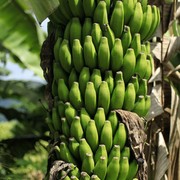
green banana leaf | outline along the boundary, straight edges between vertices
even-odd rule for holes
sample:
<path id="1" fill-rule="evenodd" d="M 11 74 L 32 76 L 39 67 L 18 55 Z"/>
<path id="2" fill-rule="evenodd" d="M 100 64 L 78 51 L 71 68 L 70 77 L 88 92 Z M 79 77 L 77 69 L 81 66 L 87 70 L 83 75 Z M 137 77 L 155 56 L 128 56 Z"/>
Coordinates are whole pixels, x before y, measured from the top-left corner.
<path id="1" fill-rule="evenodd" d="M 35 19 L 30 12 L 30 7 L 24 2 L 26 1 L 12 0 L 1 0 L 0 3 L 0 46 L 1 46 L 6 49 L 12 54 L 15 56 L 23 63 L 24 67 L 25 67 L 31 70 L 36 74 L 42 77 L 42 71 L 40 67 L 40 56 L 39 56 L 42 43 L 45 37 L 45 35 L 40 27 L 35 20 Z"/>

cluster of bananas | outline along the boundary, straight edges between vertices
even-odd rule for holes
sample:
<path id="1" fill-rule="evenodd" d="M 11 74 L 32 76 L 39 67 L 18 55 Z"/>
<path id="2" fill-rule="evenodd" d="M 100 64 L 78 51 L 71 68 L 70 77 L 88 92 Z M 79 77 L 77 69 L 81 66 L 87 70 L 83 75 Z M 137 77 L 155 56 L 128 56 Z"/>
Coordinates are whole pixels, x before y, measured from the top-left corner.
<path id="1" fill-rule="evenodd" d="M 59 176 L 65 179 L 82 179 L 131 180 L 135 177 L 138 170 L 138 165 L 130 150 L 127 140 L 127 131 L 123 123 L 118 120 L 115 110 L 122 109 L 134 112 L 143 117 L 147 114 L 151 104 L 150 96 L 148 94 L 147 82 L 151 75 L 153 67 L 153 59 L 150 52 L 150 44 L 147 40 L 153 35 L 160 21 L 159 9 L 155 6 L 148 5 L 146 0 L 137 1 L 136 0 L 59 0 L 60 4 L 59 8 L 50 16 L 50 25 L 55 26 L 56 41 L 54 47 L 54 52 L 53 73 L 54 77 L 52 85 L 52 93 L 54 97 L 54 105 L 50 119 L 49 125 L 52 131 L 58 131 L 59 134 L 60 144 L 55 147 L 57 158 L 72 164 L 72 170 L 69 175 L 62 171 Z"/>

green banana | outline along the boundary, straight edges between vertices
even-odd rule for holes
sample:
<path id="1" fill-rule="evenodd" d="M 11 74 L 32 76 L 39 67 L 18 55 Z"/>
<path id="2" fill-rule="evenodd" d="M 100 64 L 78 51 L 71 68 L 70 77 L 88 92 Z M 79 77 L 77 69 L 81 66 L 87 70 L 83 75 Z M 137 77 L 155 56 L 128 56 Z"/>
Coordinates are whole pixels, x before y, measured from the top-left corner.
<path id="1" fill-rule="evenodd" d="M 57 105 L 58 113 L 60 117 L 65 117 L 65 105 L 63 101 L 58 101 Z"/>
<path id="2" fill-rule="evenodd" d="M 79 87 L 79 83 L 77 82 L 73 82 L 73 83 L 69 92 L 69 98 L 70 102 L 72 105 L 76 110 L 80 110 L 81 106 L 82 108 L 83 103 L 80 90 Z"/>
<path id="3" fill-rule="evenodd" d="M 55 141 L 59 140 L 57 141 L 62 142 L 66 144 L 67 147 L 68 143 L 68 140 L 66 136 L 65 135 L 61 135 L 57 134 L 53 136 L 56 136 L 54 137 Z"/>
<path id="4" fill-rule="evenodd" d="M 108 41 L 107 37 L 104 36 L 102 37 L 101 38 L 98 50 L 98 65 L 99 69 L 103 72 L 109 69 L 110 63 L 110 51 L 108 43 Z"/>
<path id="5" fill-rule="evenodd" d="M 85 97 L 84 99 L 85 107 L 88 113 L 91 117 L 94 117 L 96 111 L 97 105 L 97 98 L 96 91 L 94 87 L 94 84 L 91 82 L 87 82 L 86 88 L 85 91 Z"/>
<path id="6" fill-rule="evenodd" d="M 96 90 L 96 93 L 98 93 L 98 90 L 100 85 L 102 81 L 101 72 L 99 69 L 93 69 L 92 73 L 90 77 L 90 81 L 93 82 L 95 90 Z"/>
<path id="7" fill-rule="evenodd" d="M 146 54 L 147 56 L 147 50 L 145 44 L 141 44 L 141 52 Z"/>
<path id="8" fill-rule="evenodd" d="M 129 168 L 129 161 L 127 157 L 122 157 L 120 161 L 120 170 L 119 171 L 118 180 L 126 180 L 127 174 L 128 176 Z"/>
<path id="9" fill-rule="evenodd" d="M 71 19 L 67 24 L 65 28 L 63 38 L 67 40 L 71 39 L 70 38 L 70 31 L 71 23 Z"/>
<path id="10" fill-rule="evenodd" d="M 107 116 L 108 111 L 109 113 L 110 101 L 110 93 L 108 85 L 106 81 L 102 81 L 99 88 L 98 95 L 98 99 L 97 97 L 98 101 L 98 107 L 100 107 L 104 108 L 104 111 Z M 92 107 L 92 98 L 90 101 L 91 109 Z"/>
<path id="11" fill-rule="evenodd" d="M 113 157 L 109 164 L 107 168 L 106 180 L 114 180 L 118 178 L 119 171 L 120 167 L 119 162 L 119 157 Z"/>
<path id="12" fill-rule="evenodd" d="M 117 128 L 118 123 L 118 119 L 116 113 L 116 111 L 110 111 L 108 118 L 108 122 L 109 120 L 111 122 L 112 130 L 113 136 Z"/>
<path id="13" fill-rule="evenodd" d="M 101 156 L 96 163 L 94 168 L 93 173 L 98 176 L 101 180 L 104 180 L 106 175 L 107 169 L 107 161 L 106 157 L 102 156 Z"/>
<path id="14" fill-rule="evenodd" d="M 78 178 L 81 176 L 80 175 L 80 171 L 78 167 L 71 163 L 70 166 L 71 170 L 69 174 L 70 176 L 74 176 Z M 79 180 L 80 179 L 78 179 L 78 180 Z"/>
<path id="15" fill-rule="evenodd" d="M 147 54 L 151 54 L 151 45 L 149 41 L 147 41 L 144 43 L 146 47 L 146 50 Z"/>
<path id="16" fill-rule="evenodd" d="M 138 170 L 138 164 L 136 160 L 134 158 L 129 164 L 129 170 L 128 175 L 126 179 L 128 180 L 132 180 L 136 175 Z"/>
<path id="17" fill-rule="evenodd" d="M 106 119 L 105 113 L 103 108 L 102 107 L 98 107 L 96 113 L 94 117 L 94 119 L 99 136 L 101 133 L 102 128 Z"/>
<path id="18" fill-rule="evenodd" d="M 139 32 L 141 35 L 141 40 L 144 40 L 146 38 L 148 34 L 150 29 L 151 29 L 151 25 L 153 22 L 152 16 L 152 12 L 151 5 L 147 5 L 147 6 L 143 15 L 143 20 L 141 28 Z"/>
<path id="19" fill-rule="evenodd" d="M 114 81 L 113 74 L 111 70 L 107 70 L 109 71 L 105 71 L 105 75 L 104 80 L 105 81 L 108 83 L 109 91 L 110 89 L 110 93 L 111 95 L 114 88 Z"/>
<path id="20" fill-rule="evenodd" d="M 126 87 L 124 100 L 123 107 L 124 110 L 131 111 L 134 107 L 134 105 L 136 97 L 136 93 L 135 89 L 134 84 L 130 83 L 128 83 L 127 87 Z"/>
<path id="21" fill-rule="evenodd" d="M 59 57 L 60 63 L 63 69 L 68 73 L 70 73 L 70 72 L 72 68 L 72 59 L 69 45 L 69 41 L 65 39 L 64 38 L 60 46 L 59 51 Z"/>
<path id="22" fill-rule="evenodd" d="M 91 180 L 101 180 L 98 176 L 93 174 L 91 177 Z"/>
<path id="23" fill-rule="evenodd" d="M 55 130 L 60 131 L 61 129 L 61 122 L 59 116 L 57 112 L 57 108 L 55 107 L 53 107 L 52 110 L 52 116 L 51 120 L 52 118 L 52 123 Z"/>
<path id="24" fill-rule="evenodd" d="M 121 39 L 116 38 L 114 42 L 114 44 L 111 50 L 110 60 L 111 60 L 110 62 L 110 66 L 113 72 L 115 72 L 119 71 L 123 64 L 123 47 L 121 41 Z"/>
<path id="25" fill-rule="evenodd" d="M 85 65 L 91 69 L 93 69 L 97 67 L 97 53 L 94 45 L 92 40 L 92 36 L 89 35 L 85 37 L 84 45 L 83 46 L 83 50 Z"/>
<path id="26" fill-rule="evenodd" d="M 103 144 L 99 144 L 98 148 L 94 156 L 95 165 L 101 157 L 104 157 L 106 161 L 106 165 L 107 164 L 108 158 L 107 149 L 106 151 L 106 146 Z"/>
<path id="27" fill-rule="evenodd" d="M 123 49 L 123 53 L 125 54 L 131 43 L 132 39 L 131 30 L 130 32 L 130 27 L 128 26 L 124 26 L 123 33 L 122 31 L 121 41 Z"/>
<path id="28" fill-rule="evenodd" d="M 89 115 L 84 107 L 82 107 L 80 113 L 80 118 L 82 127 L 85 132 L 87 125 L 90 120 L 91 119 Z"/>
<path id="29" fill-rule="evenodd" d="M 53 79 L 52 86 L 51 85 L 52 94 L 55 98 L 58 94 L 57 88 L 58 90 L 57 85 L 58 87 L 56 79 Z"/>
<path id="30" fill-rule="evenodd" d="M 58 37 L 55 43 L 53 48 L 54 58 L 56 61 L 59 61 L 59 51 L 60 45 L 62 41 L 62 38 L 60 37 Z"/>
<path id="31" fill-rule="evenodd" d="M 54 133 L 55 131 L 54 127 L 53 126 L 52 119 L 48 116 L 47 118 L 46 116 L 45 122 L 46 122 L 51 133 Z"/>
<path id="32" fill-rule="evenodd" d="M 97 52 L 99 45 L 102 35 L 102 31 L 100 25 L 97 23 L 93 23 L 92 28 L 91 34 L 93 43 Z"/>
<path id="33" fill-rule="evenodd" d="M 66 118 L 62 117 L 61 120 L 61 125 L 63 136 L 64 134 L 67 138 L 68 137 L 70 136 L 70 132 L 68 123 Z"/>
<path id="34" fill-rule="evenodd" d="M 138 0 L 140 3 L 141 1 L 143 12 L 146 10 L 148 4 L 148 0 Z"/>
<path id="35" fill-rule="evenodd" d="M 70 39 L 69 37 L 70 41 L 71 48 L 73 44 L 73 42 L 74 39 L 79 39 L 81 43 L 81 41 L 82 27 L 80 21 L 81 20 L 77 17 L 73 17 L 71 20 L 70 31 Z"/>
<path id="36" fill-rule="evenodd" d="M 114 89 L 112 93 L 110 104 L 110 109 L 113 110 L 121 109 L 123 105 L 125 93 L 125 88 L 124 81 L 117 81 Z"/>
<path id="37" fill-rule="evenodd" d="M 121 157 L 123 158 L 124 157 L 128 157 L 126 158 L 130 159 L 130 147 L 125 146 L 122 150 L 121 153 Z"/>
<path id="38" fill-rule="evenodd" d="M 91 35 L 92 28 L 93 24 L 92 23 L 92 19 L 90 18 L 85 18 L 82 28 L 82 44 L 84 44 L 85 38 L 86 36 Z"/>
<path id="39" fill-rule="evenodd" d="M 146 64 L 146 72 L 144 76 L 144 80 L 145 79 L 149 80 L 152 74 L 152 68 L 150 60 L 147 59 L 146 62 L 147 66 Z"/>
<path id="40" fill-rule="evenodd" d="M 104 1 L 105 1 L 106 5 L 107 13 L 109 14 L 110 9 L 111 5 L 111 0 L 102 0 Z M 101 1 L 101 0 L 97 0 L 97 4 Z"/>
<path id="41" fill-rule="evenodd" d="M 135 6 L 134 11 L 132 15 L 128 24 L 129 25 L 132 36 L 134 36 L 134 34 L 139 32 L 142 26 L 143 20 L 143 13 L 142 6 L 140 2 L 137 2 Z"/>
<path id="42" fill-rule="evenodd" d="M 69 76 L 68 81 L 69 88 L 71 88 L 73 84 L 73 82 L 77 82 L 78 80 L 78 76 L 75 69 L 73 68 L 72 68 Z"/>
<path id="43" fill-rule="evenodd" d="M 147 95 L 145 98 L 145 106 L 144 115 L 145 117 L 148 113 L 150 109 L 151 105 L 151 99 L 150 95 Z"/>
<path id="44" fill-rule="evenodd" d="M 80 91 L 82 95 L 83 98 L 85 94 L 86 85 L 87 83 L 90 79 L 90 71 L 88 67 L 83 67 L 80 73 L 79 78 L 79 83 Z"/>
<path id="45" fill-rule="evenodd" d="M 87 142 L 85 138 L 82 138 L 80 141 L 79 148 L 79 152 L 81 160 L 82 162 L 85 157 L 87 152 L 88 153 L 93 154 L 93 153 L 90 146 Z"/>
<path id="46" fill-rule="evenodd" d="M 67 180 L 71 180 L 71 178 L 67 175 L 62 179 Z M 61 175 L 61 177 L 62 177 L 62 176 Z"/>
<path id="47" fill-rule="evenodd" d="M 59 79 L 58 82 L 58 94 L 59 100 L 64 102 L 64 103 L 68 101 L 69 99 L 69 90 L 65 83 L 64 79 Z"/>
<path id="48" fill-rule="evenodd" d="M 80 158 L 79 149 L 80 144 L 74 137 L 70 137 L 69 140 L 68 146 L 71 153 L 77 160 Z"/>
<path id="49" fill-rule="evenodd" d="M 116 85 L 118 81 L 124 81 L 123 76 L 123 75 L 122 71 L 117 71 L 115 75 L 115 85 Z"/>
<path id="50" fill-rule="evenodd" d="M 135 89 L 136 94 L 137 93 L 139 89 L 139 86 L 138 75 L 133 75 L 130 80 L 129 82 L 133 84 Z"/>
<path id="51" fill-rule="evenodd" d="M 141 79 L 139 83 L 139 89 L 136 95 L 139 96 L 140 95 L 144 95 L 142 96 L 146 97 L 148 89 L 147 84 L 147 80 L 145 79 Z"/>
<path id="52" fill-rule="evenodd" d="M 116 38 L 120 38 L 123 30 L 124 24 L 124 9 L 122 1 L 116 1 L 115 5 L 112 12 L 110 20 L 110 26 L 113 31 Z"/>
<path id="53" fill-rule="evenodd" d="M 119 123 L 116 131 L 114 137 L 113 141 L 113 145 L 119 145 L 121 150 L 123 149 L 126 143 L 127 138 L 127 134 L 125 125 L 123 123 Z"/>
<path id="54" fill-rule="evenodd" d="M 120 159 L 121 154 L 120 150 L 120 146 L 118 145 L 114 145 L 111 150 L 109 154 L 108 160 L 108 164 L 112 161 L 113 157 L 118 157 Z"/>
<path id="55" fill-rule="evenodd" d="M 84 12 L 86 17 L 93 17 L 94 11 L 96 7 L 96 0 L 83 0 L 83 6 Z"/>
<path id="56" fill-rule="evenodd" d="M 139 33 L 135 33 L 131 43 L 130 47 L 134 49 L 135 56 L 137 57 L 141 51 L 141 35 Z"/>
<path id="57" fill-rule="evenodd" d="M 79 180 L 79 178 L 75 176 L 71 176 L 70 179 L 73 180 Z"/>
<path id="58" fill-rule="evenodd" d="M 72 59 L 75 70 L 79 73 L 81 72 L 81 71 L 84 66 L 83 50 L 83 49 L 82 47 L 79 39 L 75 39 L 73 40 L 72 51 Z"/>
<path id="59" fill-rule="evenodd" d="M 94 13 L 93 18 L 93 22 L 98 23 L 99 23 L 102 28 L 104 24 L 108 24 L 108 15 L 106 6 L 106 2 L 104 1 L 99 1 L 99 2 L 96 7 Z"/>
<path id="60" fill-rule="evenodd" d="M 53 150 L 55 153 L 57 159 L 60 160 L 60 149 L 58 145 L 54 146 Z"/>
<path id="61" fill-rule="evenodd" d="M 70 133 L 71 137 L 75 137 L 75 138 L 79 143 L 80 141 L 80 140 L 84 135 L 84 133 L 81 125 L 80 118 L 79 116 L 75 116 L 71 124 L 70 129 Z"/>
<path id="62" fill-rule="evenodd" d="M 70 20 L 72 16 L 71 10 L 70 9 L 69 4 L 67 0 L 66 1 L 62 0 L 59 0 L 60 6 L 59 4 L 59 9 L 67 20 Z"/>
<path id="63" fill-rule="evenodd" d="M 81 172 L 80 180 L 90 180 L 90 176 L 85 172 Z"/>
<path id="64" fill-rule="evenodd" d="M 111 122 L 106 120 L 102 129 L 100 139 L 100 144 L 104 144 L 106 147 L 107 152 L 109 153 L 111 149 L 113 141 L 112 130 Z"/>
<path id="65" fill-rule="evenodd" d="M 90 175 L 93 171 L 94 167 L 94 164 L 93 155 L 89 153 L 86 153 L 85 157 L 82 161 L 82 165 L 81 170 L 86 172 Z"/>
<path id="66" fill-rule="evenodd" d="M 121 70 L 123 74 L 123 78 L 125 83 L 127 83 L 130 79 L 134 73 L 135 68 L 136 64 L 136 59 L 134 51 L 132 48 L 128 48 L 125 55 L 124 56 L 122 69 Z"/>

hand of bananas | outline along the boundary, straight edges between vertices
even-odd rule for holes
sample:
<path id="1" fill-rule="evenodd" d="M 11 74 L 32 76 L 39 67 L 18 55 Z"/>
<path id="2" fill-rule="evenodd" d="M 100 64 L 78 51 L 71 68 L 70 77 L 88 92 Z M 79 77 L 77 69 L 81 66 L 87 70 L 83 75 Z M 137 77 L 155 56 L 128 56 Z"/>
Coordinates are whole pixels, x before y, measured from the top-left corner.
<path id="1" fill-rule="evenodd" d="M 138 164 L 131 153 L 127 138 L 128 134 L 124 124 L 119 122 L 114 110 L 121 109 L 137 113 L 140 117 L 144 117 L 148 112 L 151 105 L 150 97 L 147 92 L 147 83 L 153 71 L 153 59 L 151 55 L 149 40 L 157 29 L 160 21 L 160 13 L 158 7 L 148 5 L 147 0 L 59 0 L 60 5 L 56 11 L 49 16 L 49 33 L 55 32 L 55 37 L 53 71 L 52 93 L 55 101 L 51 116 L 48 121 L 51 131 L 58 131 L 60 135 L 60 144 L 56 146 L 55 150 L 57 158 L 73 164 L 70 173 L 63 179 L 81 179 L 122 180 L 131 180 L 136 177 L 138 169 Z M 63 177 L 63 171 L 58 176 Z"/>

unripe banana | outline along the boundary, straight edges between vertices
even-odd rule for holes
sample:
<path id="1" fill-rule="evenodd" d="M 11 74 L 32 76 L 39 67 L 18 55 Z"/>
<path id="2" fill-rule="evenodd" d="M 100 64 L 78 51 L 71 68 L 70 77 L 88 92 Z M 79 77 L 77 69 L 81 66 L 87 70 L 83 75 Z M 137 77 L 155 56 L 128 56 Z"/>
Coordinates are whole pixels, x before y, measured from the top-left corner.
<path id="1" fill-rule="evenodd" d="M 58 87 L 56 79 L 53 79 L 52 85 L 51 88 L 52 94 L 54 97 L 58 95 L 58 89 L 57 91 Z"/>
<path id="2" fill-rule="evenodd" d="M 98 50 L 100 41 L 102 36 L 102 31 L 100 25 L 97 23 L 93 23 L 92 30 L 91 34 L 93 43 L 95 47 L 96 51 Z"/>
<path id="3" fill-rule="evenodd" d="M 93 180 L 102 180 L 96 175 L 92 175 L 90 179 Z"/>
<path id="4" fill-rule="evenodd" d="M 70 177 L 68 176 L 66 171 L 65 170 L 61 170 L 59 173 L 59 176 L 62 177 L 67 180 L 70 180 Z"/>
<path id="5" fill-rule="evenodd" d="M 52 110 L 52 123 L 55 130 L 60 131 L 61 129 L 61 122 L 57 112 L 57 108 L 55 107 L 53 107 Z"/>
<path id="6" fill-rule="evenodd" d="M 107 13 L 109 13 L 110 8 L 111 4 L 111 0 L 102 0 L 104 1 L 105 1 L 106 5 Z M 97 0 L 97 4 L 101 1 L 101 0 Z"/>
<path id="7" fill-rule="evenodd" d="M 106 157 L 102 156 L 101 156 L 96 163 L 94 168 L 93 173 L 98 176 L 101 180 L 104 180 L 106 175 L 107 169 L 107 161 Z"/>
<path id="8" fill-rule="evenodd" d="M 57 141 L 62 142 L 66 144 L 67 147 L 68 145 L 68 140 L 66 136 L 65 135 L 61 135 L 58 134 L 54 135 L 54 137 L 55 141 L 59 140 Z"/>
<path id="9" fill-rule="evenodd" d="M 66 135 L 64 136 L 69 137 L 70 135 L 70 130 L 68 129 L 70 129 L 66 118 L 62 117 L 61 120 L 61 126 L 63 135 Z"/>
<path id="10" fill-rule="evenodd" d="M 79 142 L 81 141 L 79 140 L 83 137 L 84 133 L 80 122 L 80 117 L 79 116 L 75 116 L 71 124 L 70 129 L 70 133 L 71 137 L 75 137 L 75 139 Z"/>
<path id="11" fill-rule="evenodd" d="M 80 180 L 90 180 L 90 176 L 85 172 L 81 172 Z"/>
<path id="12" fill-rule="evenodd" d="M 119 123 L 119 124 L 116 131 L 114 136 L 113 143 L 115 145 L 119 145 L 121 150 L 124 148 L 127 138 L 127 134 L 125 126 L 123 123 Z"/>
<path id="13" fill-rule="evenodd" d="M 134 158 L 129 164 L 129 170 L 128 175 L 126 179 L 128 180 L 132 180 L 136 175 L 138 170 L 138 164 L 136 160 Z"/>
<path id="14" fill-rule="evenodd" d="M 135 68 L 136 64 L 136 58 L 134 52 L 135 51 L 131 48 L 128 48 L 125 55 L 123 60 L 123 64 L 122 69 L 124 82 L 127 83 L 130 79 L 134 73 Z"/>
<path id="15" fill-rule="evenodd" d="M 113 137 L 112 134 L 112 129 L 111 122 L 106 120 L 102 129 L 100 139 L 100 144 L 104 144 L 106 147 L 107 152 L 109 152 L 112 146 Z"/>
<path id="16" fill-rule="evenodd" d="M 84 66 L 83 50 L 83 49 L 82 47 L 79 39 L 75 39 L 73 40 L 72 51 L 72 59 L 74 67 L 79 74 Z"/>
<path id="17" fill-rule="evenodd" d="M 148 88 L 147 90 L 148 86 L 147 88 L 147 80 L 146 79 L 142 79 L 141 81 L 140 79 L 139 85 L 139 89 L 136 95 L 139 96 L 140 95 L 144 95 L 142 96 L 146 97 L 147 93 Z"/>
<path id="18" fill-rule="evenodd" d="M 105 71 L 105 75 L 104 82 L 105 80 L 108 84 L 108 85 L 110 91 L 110 93 L 111 95 L 114 88 L 114 81 L 113 74 L 111 70 L 108 71 Z"/>
<path id="19" fill-rule="evenodd" d="M 151 98 L 148 94 L 145 98 L 145 106 L 144 115 L 145 117 L 148 113 L 150 109 L 151 105 Z"/>
<path id="20" fill-rule="evenodd" d="M 139 32 L 141 28 L 143 21 L 143 12 L 142 7 L 140 2 L 137 2 L 135 6 L 133 14 L 130 19 L 129 24 L 128 24 L 130 28 L 132 36 L 134 36 L 134 34 Z"/>
<path id="21" fill-rule="evenodd" d="M 121 153 L 121 157 L 123 158 L 124 157 L 128 157 L 126 158 L 130 159 L 130 147 L 125 146 L 122 150 Z"/>
<path id="22" fill-rule="evenodd" d="M 51 133 L 54 133 L 55 131 L 54 127 L 53 126 L 52 119 L 48 116 L 47 118 L 46 116 L 45 122 L 46 122 Z"/>
<path id="23" fill-rule="evenodd" d="M 130 47 L 134 49 L 135 56 L 137 57 L 141 51 L 141 35 L 139 33 L 135 33 L 131 43 Z"/>
<path id="24" fill-rule="evenodd" d="M 88 82 L 86 86 L 85 93 L 85 97 L 84 99 L 85 107 L 88 113 L 91 117 L 94 117 L 96 111 L 97 105 L 97 98 L 96 91 L 94 87 L 94 84 L 92 82 Z"/>
<path id="25" fill-rule="evenodd" d="M 85 65 L 91 69 L 93 69 L 97 67 L 97 53 L 94 45 L 92 41 L 92 36 L 89 35 L 85 37 L 84 45 L 83 46 L 83 50 Z"/>
<path id="26" fill-rule="evenodd" d="M 80 158 L 79 149 L 79 145 L 80 145 L 78 141 L 73 137 L 70 137 L 69 140 L 68 146 L 71 153 L 77 160 Z"/>
<path id="27" fill-rule="evenodd" d="M 60 37 L 58 37 L 54 45 L 53 51 L 55 60 L 58 61 L 59 61 L 59 51 L 60 45 L 62 41 L 62 38 Z"/>
<path id="28" fill-rule="evenodd" d="M 147 50 L 145 44 L 141 44 L 141 52 L 146 54 L 147 56 Z"/>
<path id="29" fill-rule="evenodd" d="M 77 114 L 77 112 L 70 103 L 71 102 L 66 102 L 64 105 L 64 113 L 66 118 L 69 125 L 71 125 L 72 122 L 74 118 Z M 63 117 L 65 116 L 60 116 Z"/>
<path id="30" fill-rule="evenodd" d="M 92 19 L 90 18 L 85 18 L 82 28 L 82 44 L 84 44 L 85 37 L 89 35 L 91 35 L 92 28 L 93 24 L 92 23 Z"/>
<path id="31" fill-rule="evenodd" d="M 70 179 L 73 180 L 78 180 L 80 179 L 75 176 L 71 176 Z"/>
<path id="32" fill-rule="evenodd" d="M 53 150 L 55 153 L 57 159 L 60 160 L 60 150 L 59 146 L 55 145 L 57 146 L 54 146 Z"/>
<path id="33" fill-rule="evenodd" d="M 58 101 L 57 105 L 58 111 L 58 113 L 60 117 L 64 117 L 65 115 L 65 105 L 63 101 Z"/>
<path id="34" fill-rule="evenodd" d="M 71 180 L 71 178 L 67 175 L 62 179 L 67 180 Z M 61 175 L 61 177 L 62 177 L 62 176 Z"/>
<path id="35" fill-rule="evenodd" d="M 106 119 L 105 113 L 103 108 L 102 107 L 98 107 L 100 108 L 97 108 L 96 115 L 95 113 L 94 119 L 96 126 L 99 136 L 100 136 L 102 128 Z"/>
<path id="36" fill-rule="evenodd" d="M 96 93 L 98 93 L 98 90 L 100 85 L 102 81 L 101 72 L 99 69 L 93 69 L 90 79 L 91 82 L 93 82 L 95 90 L 96 90 Z"/>
<path id="37" fill-rule="evenodd" d="M 113 158 L 114 157 L 118 157 L 120 159 L 121 154 L 120 150 L 120 146 L 118 145 L 114 145 L 111 150 L 109 154 L 108 161 L 108 165 L 110 163 Z"/>
<path id="38" fill-rule="evenodd" d="M 75 69 L 73 67 L 72 69 L 69 76 L 68 81 L 69 88 L 71 88 L 73 84 L 73 82 L 77 82 L 78 80 L 78 76 Z"/>
<path id="39" fill-rule="evenodd" d="M 86 153 L 85 157 L 82 161 L 82 166 L 81 170 L 86 172 L 90 175 L 93 171 L 94 167 L 94 164 L 93 155 L 89 153 Z"/>
<path id="40" fill-rule="evenodd" d="M 70 32 L 71 20 L 67 23 L 67 24 L 65 28 L 63 38 L 67 40 L 71 39 L 70 38 Z"/>
<path id="41" fill-rule="evenodd" d="M 78 178 L 81 176 L 80 175 L 80 169 L 79 171 L 78 167 L 71 163 L 70 166 L 71 170 L 69 174 L 70 176 L 74 176 Z M 80 179 L 78 179 L 78 180 L 79 180 Z"/>
<path id="42" fill-rule="evenodd" d="M 90 71 L 88 67 L 83 67 L 80 73 L 79 78 L 79 85 L 82 96 L 83 98 L 84 96 L 87 82 L 90 80 Z"/>
<path id="43" fill-rule="evenodd" d="M 70 32 L 70 40 L 71 48 L 73 44 L 73 40 L 75 39 L 79 39 L 80 43 L 81 41 L 82 27 L 80 21 L 78 17 L 74 17 L 71 19 Z"/>
<path id="44" fill-rule="evenodd" d="M 124 81 L 123 76 L 123 75 L 122 71 L 117 71 L 115 75 L 115 85 L 116 85 L 118 81 Z"/>
<path id="45" fill-rule="evenodd" d="M 110 51 L 108 43 L 108 41 L 107 37 L 103 36 L 100 41 L 99 47 L 98 50 L 98 65 L 99 69 L 103 72 L 109 69 L 110 63 Z"/>
<path id="46" fill-rule="evenodd" d="M 73 82 L 72 86 L 69 92 L 69 98 L 70 102 L 72 105 L 76 110 L 80 110 L 80 108 L 81 108 L 83 104 L 81 94 L 79 87 L 79 83 L 77 82 Z"/>
<path id="47" fill-rule="evenodd" d="M 94 120 L 90 120 L 87 125 L 86 130 L 86 139 L 92 150 L 94 152 L 96 151 L 98 146 L 99 140 L 98 133 L 95 122 Z"/>
<path id="48" fill-rule="evenodd" d="M 105 24 L 108 24 L 108 15 L 106 6 L 106 2 L 104 1 L 99 1 L 99 2 L 96 7 L 94 13 L 93 20 L 95 23 L 99 23 L 101 27 Z"/>
<path id="49" fill-rule="evenodd" d="M 104 108 L 104 111 L 106 115 L 109 111 L 110 101 L 110 93 L 108 85 L 106 81 L 102 81 L 102 83 L 100 85 L 98 93 L 98 107 L 100 107 Z M 91 109 L 92 107 L 92 100 L 91 98 L 91 103 L 90 103 L 91 105 Z"/>
<path id="50" fill-rule="evenodd" d="M 69 99 L 69 90 L 65 83 L 64 79 L 59 79 L 58 82 L 58 94 L 59 100 L 64 102 L 64 103 L 68 101 Z"/>
<path id="51" fill-rule="evenodd" d="M 127 87 L 126 87 L 124 100 L 123 107 L 124 110 L 131 111 L 134 107 L 134 105 L 136 97 L 136 93 L 135 89 L 134 84 L 130 83 L 128 83 Z"/>
<path id="52" fill-rule="evenodd" d="M 89 115 L 84 107 L 82 107 L 80 113 L 80 118 L 82 127 L 85 132 L 87 125 L 90 120 L 91 119 Z"/>
<path id="53" fill-rule="evenodd" d="M 80 141 L 79 148 L 79 152 L 81 160 L 82 162 L 85 157 L 87 152 L 88 153 L 93 154 L 93 152 L 92 152 L 91 148 L 87 142 L 85 138 L 82 138 Z"/>
<path id="54" fill-rule="evenodd" d="M 67 20 L 70 20 L 72 16 L 72 13 L 71 13 L 68 1 L 60 0 L 59 0 L 60 6 L 59 4 L 59 9 Z"/>
<path id="55" fill-rule="evenodd" d="M 149 69 L 151 69 L 151 75 L 154 72 L 154 60 L 151 54 L 149 54 L 147 55 L 147 59 L 149 62 L 148 64 L 150 63 L 150 68 Z M 148 75 L 148 71 L 146 72 L 145 79 L 147 79 L 148 80 L 148 77 L 150 78 L 150 72 L 149 72 L 149 75 Z M 149 66 L 149 65 L 148 65 Z M 149 70 L 150 71 L 150 70 Z"/>
<path id="56" fill-rule="evenodd" d="M 149 41 L 147 41 L 144 43 L 146 47 L 146 50 L 147 54 L 151 54 L 151 45 Z"/>
<path id="57" fill-rule="evenodd" d="M 99 146 L 95 154 L 94 158 L 95 164 L 97 163 L 100 158 L 100 157 L 104 157 L 106 161 L 106 165 L 107 164 L 108 158 L 107 149 L 106 151 L 106 146 L 103 144 L 99 144 Z"/>
<path id="58" fill-rule="evenodd" d="M 77 163 L 74 158 L 71 154 L 67 146 L 64 142 L 61 142 L 60 145 L 60 158 L 66 162 L 68 163 L 72 163 L 76 165 Z"/>
<path id="59" fill-rule="evenodd" d="M 140 52 L 138 56 L 137 55 L 135 70 L 134 72 L 139 75 L 141 79 L 143 79 L 145 75 L 146 71 L 146 66 L 147 68 L 146 64 L 147 66 L 146 59 L 146 54 L 141 52 Z"/>
<path id="60" fill-rule="evenodd" d="M 123 49 L 121 41 L 121 39 L 116 38 L 114 42 L 114 44 L 111 50 L 111 54 L 110 59 L 111 57 L 110 66 L 113 72 L 119 71 L 121 67 L 123 64 Z"/>
<path id="61" fill-rule="evenodd" d="M 119 157 L 113 157 L 109 164 L 107 168 L 106 180 L 114 180 L 118 178 L 119 171 L 120 167 L 119 162 Z"/>
<path id="62" fill-rule="evenodd" d="M 108 119 L 111 123 L 112 129 L 113 136 L 117 128 L 118 123 L 118 119 L 115 111 L 110 111 L 108 118 Z"/>
<path id="63" fill-rule="evenodd" d="M 83 0 L 83 6 L 84 12 L 86 17 L 93 17 L 94 11 L 96 7 L 96 1 L 94 0 Z"/>
<path id="64" fill-rule="evenodd" d="M 110 20 L 110 26 L 113 31 L 116 38 L 120 38 L 123 30 L 124 24 L 124 9 L 122 1 L 116 1 L 115 5 L 112 12 Z"/>
<path id="65" fill-rule="evenodd" d="M 127 157 L 122 157 L 120 161 L 120 170 L 119 171 L 118 180 L 126 180 L 127 174 L 128 176 L 129 168 L 129 161 Z"/>
<path id="66" fill-rule="evenodd" d="M 132 39 L 131 30 L 130 32 L 130 27 L 128 26 L 124 26 L 124 29 L 122 33 L 121 40 L 124 54 L 125 54 L 131 43 Z"/>
<path id="67" fill-rule="evenodd" d="M 64 39 L 61 44 L 59 50 L 59 57 L 60 63 L 63 69 L 68 73 L 70 73 L 70 72 L 72 68 L 72 59 L 69 45 L 69 41 L 65 39 Z"/>
<path id="68" fill-rule="evenodd" d="M 125 86 L 123 81 L 117 81 L 116 85 L 112 93 L 111 99 L 110 104 L 111 102 L 110 107 L 110 109 L 113 110 L 121 109 L 123 105 L 125 93 Z"/>

